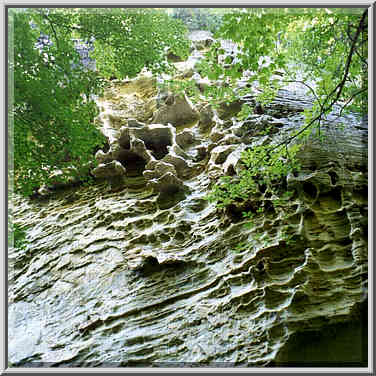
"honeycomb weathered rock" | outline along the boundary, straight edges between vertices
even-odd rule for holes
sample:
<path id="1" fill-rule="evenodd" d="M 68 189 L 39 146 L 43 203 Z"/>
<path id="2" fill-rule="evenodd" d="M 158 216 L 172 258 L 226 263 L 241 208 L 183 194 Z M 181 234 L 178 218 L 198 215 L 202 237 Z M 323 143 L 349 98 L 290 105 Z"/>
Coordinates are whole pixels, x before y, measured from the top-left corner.
<path id="1" fill-rule="evenodd" d="M 170 365 L 263 366 L 274 362 L 296 333 L 325 329 L 328 324 L 351 321 L 356 315 L 357 307 L 367 298 L 367 212 L 368 208 L 367 131 L 355 116 L 335 120 L 325 129 L 327 138 L 323 141 L 308 140 L 299 154 L 303 170 L 287 177 L 286 186 L 279 194 L 267 190 L 256 195 L 247 210 L 254 214 L 251 220 L 243 219 L 241 207 L 229 207 L 226 215 L 205 199 L 216 178 L 224 174 L 235 175 L 242 167 L 240 160 L 241 152 L 255 143 L 277 141 L 302 123 L 301 112 L 310 101 L 285 94 L 266 108 L 266 115 L 252 116 L 253 125 L 282 124 L 272 136 L 253 135 L 244 143 L 232 132 L 245 124 L 215 121 L 214 128 L 224 136 L 215 140 L 202 132 L 202 121 L 187 129 L 148 123 L 132 117 L 120 119 L 121 125 L 108 134 L 110 151 L 97 153 L 97 160 L 103 164 L 96 172 L 103 175 L 108 165 L 125 172 L 125 188 L 120 192 L 107 192 L 104 183 L 58 191 L 45 200 L 14 198 L 14 221 L 26 230 L 27 250 L 9 248 L 9 361 L 15 365 L 94 366 Z M 215 119 L 214 113 L 207 116 L 207 126 Z M 76 199 L 65 200 L 73 190 Z M 336 121 L 345 124 L 344 128 L 335 127 Z"/>

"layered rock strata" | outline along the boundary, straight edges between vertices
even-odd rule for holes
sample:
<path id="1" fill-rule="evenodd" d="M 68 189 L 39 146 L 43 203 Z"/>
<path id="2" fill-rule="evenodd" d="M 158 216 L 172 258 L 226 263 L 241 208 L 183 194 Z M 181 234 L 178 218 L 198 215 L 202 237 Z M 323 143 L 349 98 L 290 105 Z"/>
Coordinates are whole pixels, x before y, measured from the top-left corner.
<path id="1" fill-rule="evenodd" d="M 240 209 L 235 206 L 222 211 L 204 198 L 221 175 L 234 175 L 243 167 L 240 161 L 241 151 L 264 142 L 277 142 L 303 123 L 302 110 L 311 103 L 308 98 L 299 99 L 284 91 L 264 111 L 241 122 L 232 117 L 233 108 L 223 109 L 223 121 L 207 103 L 195 108 L 186 100 L 193 121 L 174 125 L 168 115 L 163 122 L 155 110 L 155 86 L 141 82 L 116 83 L 103 100 L 99 121 L 109 141 L 109 150 L 97 152 L 98 167 L 92 173 L 100 179 L 94 186 L 69 188 L 40 199 L 28 200 L 17 197 L 14 203 L 15 222 L 26 230 L 27 250 L 9 248 L 9 360 L 13 365 L 76 366 L 182 366 L 186 365 L 239 366 L 266 366 L 273 363 L 291 338 L 298 333 L 319 330 L 330 324 L 355 320 L 359 305 L 367 298 L 367 223 L 368 193 L 367 156 L 367 125 L 354 116 L 338 117 L 334 114 L 323 127 L 326 138 L 320 141 L 315 138 L 306 141 L 299 155 L 303 170 L 287 177 L 285 189 L 278 195 L 267 190 L 255 196 L 248 210 L 254 213 L 251 223 L 243 218 Z M 120 109 L 136 98 L 143 114 Z M 269 126 L 274 130 L 265 136 L 259 131 Z M 254 105 L 250 97 L 243 100 Z"/>

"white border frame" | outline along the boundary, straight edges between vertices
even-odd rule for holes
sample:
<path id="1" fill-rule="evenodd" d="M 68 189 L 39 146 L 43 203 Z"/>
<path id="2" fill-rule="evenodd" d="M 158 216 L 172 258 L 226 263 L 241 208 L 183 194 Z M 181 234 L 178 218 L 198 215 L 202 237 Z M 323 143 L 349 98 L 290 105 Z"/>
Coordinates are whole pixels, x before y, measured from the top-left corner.
<path id="1" fill-rule="evenodd" d="M 249 7 L 255 6 L 264 7 L 327 7 L 331 6 L 346 7 L 357 7 L 368 6 L 369 38 L 368 45 L 369 49 L 368 62 L 369 93 L 368 112 L 368 124 L 370 124 L 368 136 L 368 154 L 369 188 L 368 194 L 369 210 L 368 238 L 369 242 L 368 252 L 370 269 L 368 275 L 369 279 L 368 332 L 368 368 L 314 368 L 308 367 L 300 368 L 296 367 L 292 368 L 184 368 L 75 368 L 7 368 L 7 339 L 4 334 L 3 339 L 0 355 L 0 368 L 1 374 L 57 373 L 91 373 L 95 374 L 100 373 L 104 374 L 113 373 L 249 373 L 272 374 L 276 373 L 307 374 L 335 373 L 346 374 L 374 374 L 373 345 L 374 341 L 373 310 L 374 306 L 373 269 L 374 265 L 373 248 L 373 179 L 374 175 L 373 166 L 374 157 L 373 148 L 374 141 L 373 122 L 374 118 L 372 105 L 374 81 L 373 73 L 374 69 L 374 29 L 375 3 L 370 1 L 344 2 L 340 0 L 330 1 L 303 1 L 291 0 L 287 2 L 266 0 L 262 1 L 237 0 L 235 4 L 230 4 L 225 0 L 206 0 L 204 4 L 199 0 L 182 1 L 166 0 L 143 0 L 136 2 L 131 1 L 113 0 L 105 4 L 98 0 L 91 1 L 87 0 L 66 0 L 61 2 L 48 0 L 32 1 L 13 0 L 7 1 L 1 0 L 1 17 L 3 21 L 2 36 L 2 57 L 6 52 L 6 6 L 43 6 L 47 5 L 60 6 L 73 6 L 82 7 L 104 6 L 109 7 L 113 6 L 162 7 L 194 7 L 229 7 L 233 8 L 242 6 Z M 2 131 L 3 144 L 0 167 L 3 178 L 1 182 L 1 203 L 4 224 L 1 228 L 0 236 L 3 241 L 4 250 L 1 254 L 3 268 L 1 269 L 2 285 L 0 299 L 1 303 L 1 316 L 7 309 L 8 305 L 5 300 L 7 296 L 7 255 L 6 251 L 7 241 L 7 203 L 6 199 L 7 193 L 7 136 L 5 125 Z M 6 83 L 7 75 L 6 71 L 7 67 L 4 56 L 1 60 L 1 76 L 4 83 L 2 94 L 4 98 L 1 102 L 1 112 L 4 116 L 4 126 L 6 122 L 6 111 L 7 87 Z M 0 333 L 7 333 L 7 314 L 5 313 L 1 320 Z"/>

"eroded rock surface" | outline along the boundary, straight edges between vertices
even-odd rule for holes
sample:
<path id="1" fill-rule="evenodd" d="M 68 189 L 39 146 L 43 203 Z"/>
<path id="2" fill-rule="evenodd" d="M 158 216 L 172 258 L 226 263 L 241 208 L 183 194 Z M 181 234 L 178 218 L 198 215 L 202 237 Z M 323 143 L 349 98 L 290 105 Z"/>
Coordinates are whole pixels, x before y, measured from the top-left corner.
<path id="1" fill-rule="evenodd" d="M 233 175 L 241 169 L 240 156 L 244 148 L 265 142 L 277 142 L 303 122 L 302 111 L 311 102 L 284 92 L 261 113 L 240 123 L 235 119 L 220 120 L 211 108 L 204 104 L 195 123 L 181 126 L 155 123 L 149 106 L 157 93 L 142 80 L 115 84 L 105 99 L 99 120 L 111 146 L 107 152 L 99 151 L 96 156 L 100 165 L 93 171 L 96 176 L 111 179 L 122 177 L 122 189 L 117 192 L 109 191 L 106 180 L 89 187 L 68 188 L 43 199 L 15 199 L 15 221 L 26 229 L 27 250 L 9 249 L 9 361 L 16 366 L 36 364 L 59 366 L 100 366 L 169 365 L 182 366 L 193 363 L 205 365 L 263 366 L 273 363 L 293 335 L 307 331 L 319 330 L 332 323 L 348 322 L 356 318 L 357 307 L 367 298 L 367 128 L 354 116 L 337 119 L 335 115 L 322 130 L 327 136 L 322 142 L 312 139 L 306 142 L 299 155 L 303 170 L 288 176 L 285 189 L 278 196 L 267 190 L 256 196 L 247 210 L 254 213 L 251 224 L 242 217 L 242 208 L 234 206 L 222 212 L 204 198 L 221 174 Z M 136 97 L 144 115 L 138 116 L 126 106 Z M 273 127 L 271 134 L 262 134 L 262 128 Z M 66 200 L 73 193 L 76 199 Z"/>
<path id="2" fill-rule="evenodd" d="M 185 125 L 194 123 L 199 117 L 197 111 L 193 108 L 192 104 L 186 95 L 182 96 L 176 95 L 171 95 L 168 99 L 163 106 L 162 106 L 156 111 L 152 121 L 154 122 L 152 123 L 171 124 L 177 126 Z"/>

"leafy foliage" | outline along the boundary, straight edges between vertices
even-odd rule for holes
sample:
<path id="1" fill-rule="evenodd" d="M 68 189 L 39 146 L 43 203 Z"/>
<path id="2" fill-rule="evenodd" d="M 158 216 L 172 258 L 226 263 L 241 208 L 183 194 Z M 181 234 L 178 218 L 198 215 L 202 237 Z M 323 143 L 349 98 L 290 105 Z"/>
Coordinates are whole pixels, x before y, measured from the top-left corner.
<path id="1" fill-rule="evenodd" d="M 341 81 L 346 73 L 348 57 L 354 47 L 345 84 L 338 99 L 346 100 L 351 98 L 352 105 L 349 109 L 364 111 L 364 105 L 367 101 L 367 58 L 368 54 L 367 45 L 368 37 L 365 19 L 367 10 L 353 9 L 347 11 L 343 9 L 326 9 L 320 11 L 310 12 L 305 11 L 303 16 L 288 25 L 287 36 L 295 40 L 295 49 L 287 49 L 288 56 L 301 63 L 304 69 L 305 79 L 316 80 L 317 87 L 316 92 L 317 101 L 322 103 L 329 100 L 332 96 L 337 94 L 336 90 L 328 96 Z M 304 33 L 297 32 L 304 29 Z"/>
<path id="2" fill-rule="evenodd" d="M 358 109 L 363 109 L 362 104 L 367 97 L 367 43 L 368 38 L 366 18 L 367 10 L 359 9 L 325 9 L 321 8 L 299 9 L 290 8 L 278 9 L 250 9 L 236 10 L 223 16 L 223 23 L 219 33 L 223 38 L 230 39 L 242 46 L 237 52 L 236 63 L 224 70 L 218 69 L 211 70 L 218 74 L 230 78 L 239 74 L 239 71 L 249 70 L 252 74 L 247 78 L 251 82 L 256 81 L 263 91 L 269 87 L 295 80 L 298 74 L 302 75 L 299 81 L 306 83 L 314 79 L 317 88 L 315 92 L 316 99 L 328 102 L 333 97 L 336 101 L 349 99 L 358 92 L 360 85 L 362 91 L 359 96 L 355 95 L 353 100 Z M 215 51 L 216 47 L 207 55 L 212 65 L 217 63 L 212 59 L 216 57 Z M 346 75 L 344 86 L 336 99 L 340 87 L 334 90 L 341 82 Z M 282 72 L 283 76 L 274 76 L 277 71 Z"/>
<path id="3" fill-rule="evenodd" d="M 217 202 L 218 207 L 225 207 L 233 203 L 247 201 L 251 196 L 259 193 L 261 185 L 272 188 L 280 184 L 289 172 L 298 171 L 300 167 L 296 155 L 301 145 L 295 144 L 280 150 L 271 148 L 267 145 L 258 145 L 243 152 L 241 160 L 244 166 L 235 178 L 230 176 L 224 176 L 220 178 L 219 184 L 214 185 L 213 189 L 207 197 L 210 202 Z"/>
<path id="4" fill-rule="evenodd" d="M 134 77 L 145 67 L 155 73 L 167 71 L 169 66 L 165 57 L 167 48 L 173 53 L 184 58 L 188 57 L 189 47 L 189 41 L 184 38 L 187 29 L 180 20 L 175 20 L 162 11 L 144 8 L 122 9 L 112 8 L 114 9 L 89 9 L 83 10 L 76 14 L 76 21 L 79 27 L 75 29 L 83 39 L 95 38 L 94 44 L 95 48 L 92 56 L 96 59 L 99 71 L 106 77 L 116 76 L 117 78 Z"/>
<path id="5" fill-rule="evenodd" d="M 184 39 L 185 27 L 181 22 L 172 19 L 162 12 L 144 9 L 25 9 L 11 12 L 12 42 L 14 60 L 13 64 L 14 84 L 13 129 L 15 186 L 16 190 L 28 196 L 42 184 L 51 182 L 51 171 L 62 170 L 63 174 L 54 177 L 54 181 L 59 180 L 65 181 L 70 178 L 87 178 L 89 167 L 95 163 L 93 157 L 95 150 L 103 144 L 105 139 L 93 125 L 93 121 L 98 112 L 94 97 L 101 93 L 105 82 L 104 78 L 117 77 L 115 78 L 134 77 L 145 67 L 156 73 L 168 69 L 168 65 L 165 55 L 167 46 L 182 57 L 188 53 L 188 41 Z M 81 56 L 82 45 L 91 58 L 95 58 L 97 69 L 93 70 Z"/>
<path id="6" fill-rule="evenodd" d="M 247 119 L 253 112 L 253 108 L 248 104 L 243 104 L 241 110 L 237 115 L 238 119 L 243 120 Z"/>
<path id="7" fill-rule="evenodd" d="M 47 32 L 48 22 L 41 12 L 20 12 L 14 14 L 14 120 L 14 154 L 15 188 L 26 194 L 31 194 L 34 188 L 47 181 L 52 170 L 71 166 L 82 167 L 91 160 L 92 149 L 104 141 L 99 132 L 92 125 L 93 118 L 98 114 L 94 100 L 90 98 L 90 94 L 99 92 L 101 84 L 95 72 L 83 70 L 80 64 L 80 58 L 71 39 L 65 38 L 56 31 L 59 42 L 48 41 L 38 46 L 36 41 Z M 31 21 L 35 27 L 30 27 Z"/>
<path id="8" fill-rule="evenodd" d="M 256 84 L 260 90 L 257 101 L 264 104 L 270 102 L 280 87 L 292 81 L 308 87 L 315 100 L 313 107 L 305 112 L 305 123 L 300 130 L 280 144 L 272 147 L 254 148 L 242 157 L 246 170 L 229 191 L 235 199 L 254 189 L 260 179 L 260 171 L 267 182 L 288 172 L 281 161 L 286 160 L 289 145 L 294 138 L 307 136 L 311 127 L 316 126 L 320 130 L 321 123 L 336 104 L 340 103 L 343 109 L 364 110 L 367 103 L 367 11 L 360 9 L 292 9 L 234 9 L 230 12 L 217 12 L 207 9 L 175 9 L 174 18 L 168 16 L 163 10 L 138 8 L 126 9 L 76 9 L 52 8 L 12 10 L 14 62 L 12 67 L 14 72 L 14 164 L 16 189 L 28 195 L 42 184 L 51 182 L 51 171 L 62 170 L 61 179 L 87 176 L 94 152 L 105 141 L 93 124 L 97 111 L 94 99 L 103 89 L 104 79 L 134 77 L 145 67 L 155 73 L 169 71 L 170 67 L 166 57 L 166 50 L 183 57 L 188 55 L 189 43 L 184 37 L 187 29 L 182 20 L 191 28 L 208 28 L 214 31 L 219 24 L 218 37 L 236 42 L 239 46 L 231 57 L 220 43 L 214 43 L 199 67 L 201 75 L 212 80 L 220 80 L 225 84 L 208 86 L 204 95 L 214 106 L 240 98 L 250 89 L 237 87 L 238 79 L 247 71 L 248 86 Z M 186 91 L 198 101 L 202 95 L 193 82 L 182 82 L 176 88 Z M 252 111 L 245 105 L 238 117 L 245 119 Z M 87 59 L 95 59 L 96 69 L 90 69 Z M 87 54 L 86 62 L 82 55 L 82 45 Z M 223 63 L 219 61 L 220 56 L 224 56 Z"/>

